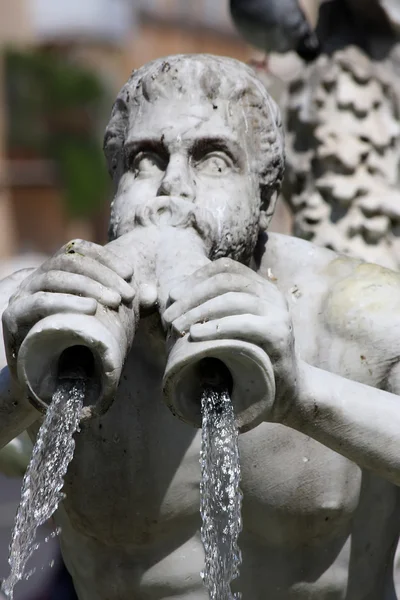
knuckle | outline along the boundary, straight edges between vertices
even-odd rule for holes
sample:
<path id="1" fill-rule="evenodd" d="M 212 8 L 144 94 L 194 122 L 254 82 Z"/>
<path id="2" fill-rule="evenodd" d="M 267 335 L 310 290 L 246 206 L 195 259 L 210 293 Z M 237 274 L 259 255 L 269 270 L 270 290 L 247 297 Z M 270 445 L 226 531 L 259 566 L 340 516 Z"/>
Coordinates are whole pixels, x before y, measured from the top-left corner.
<path id="1" fill-rule="evenodd" d="M 271 336 L 271 332 L 270 321 L 268 318 L 262 318 L 264 317 L 259 318 L 255 317 L 254 316 L 252 325 L 257 328 L 260 334 L 260 337 L 265 340 L 269 340 Z"/>
<path id="2" fill-rule="evenodd" d="M 16 291 L 10 296 L 7 309 L 3 312 L 6 312 L 12 310 L 12 306 L 21 298 L 21 290 L 17 289 L 19 290 Z"/>
<path id="3" fill-rule="evenodd" d="M 47 290 L 53 286 L 54 282 L 54 271 L 48 271 L 42 275 L 37 281 L 38 287 L 40 287 L 42 291 L 43 290 Z M 37 293 L 41 293 L 40 291 Z"/>
<path id="4" fill-rule="evenodd" d="M 46 291 L 40 291 L 32 296 L 32 302 L 29 307 L 31 311 L 41 311 L 50 305 L 52 302 L 51 296 Z"/>
<path id="5" fill-rule="evenodd" d="M 224 294 L 224 299 L 227 303 L 238 302 L 240 301 L 240 298 L 238 297 L 238 293 L 233 291 L 228 291 L 228 292 Z"/>
<path id="6" fill-rule="evenodd" d="M 221 271 L 228 271 L 232 270 L 233 266 L 236 263 L 232 259 L 227 257 L 223 257 L 223 258 L 218 259 L 214 262 L 215 268 Z"/>
<path id="7" fill-rule="evenodd" d="M 2 322 L 5 329 L 11 329 L 13 324 L 15 321 L 15 314 L 12 306 L 8 306 L 3 312 L 2 317 Z"/>
<path id="8" fill-rule="evenodd" d="M 232 292 L 232 288 L 238 288 L 237 283 L 235 275 L 226 271 L 222 271 L 217 273 L 213 279 L 216 288 L 220 288 L 220 290 L 226 293 Z"/>
<path id="9" fill-rule="evenodd" d="M 63 258 L 63 254 L 58 253 L 52 257 L 43 264 L 40 270 L 38 270 L 34 277 L 31 279 L 35 280 L 42 275 L 50 271 L 59 269 L 61 264 L 62 264 Z"/>
<path id="10" fill-rule="evenodd" d="M 98 249 L 112 261 L 114 262 L 117 260 L 125 263 L 127 262 L 122 259 L 120 259 L 118 255 L 112 249 L 107 247 L 108 246 L 99 246 Z M 92 245 L 97 247 L 97 245 Z"/>
<path id="11" fill-rule="evenodd" d="M 78 252 L 74 253 L 65 254 L 60 256 L 53 262 L 49 265 L 48 271 L 57 271 L 69 273 L 77 273 L 81 268 L 82 260 L 77 261 L 82 257 Z"/>
<path id="12" fill-rule="evenodd" d="M 76 238 L 71 240 L 66 244 L 62 247 L 60 253 L 62 254 L 73 255 L 77 252 L 81 251 L 88 244 L 84 240 L 79 238 Z"/>
<path id="13" fill-rule="evenodd" d="M 83 239 L 79 238 L 73 238 L 66 246 L 79 247 L 85 244 L 86 243 Z"/>

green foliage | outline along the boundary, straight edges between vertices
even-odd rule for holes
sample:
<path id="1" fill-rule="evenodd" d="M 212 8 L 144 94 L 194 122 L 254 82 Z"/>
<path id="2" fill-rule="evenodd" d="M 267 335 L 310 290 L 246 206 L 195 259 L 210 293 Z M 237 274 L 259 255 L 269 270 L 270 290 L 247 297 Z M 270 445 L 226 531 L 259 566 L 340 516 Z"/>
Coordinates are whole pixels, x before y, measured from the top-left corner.
<path id="1" fill-rule="evenodd" d="M 98 139 L 93 139 L 70 135 L 66 133 L 60 140 L 57 136 L 53 142 L 53 148 L 52 157 L 58 165 L 59 178 L 64 189 L 65 199 L 71 215 L 89 215 L 95 213 L 99 208 L 99 201 L 105 197 L 105 193 L 109 188 L 109 178 L 105 166 L 101 146 Z"/>
<path id="2" fill-rule="evenodd" d="M 56 164 L 67 207 L 69 213 L 76 216 L 88 216 L 97 210 L 109 192 L 109 183 L 101 148 L 99 133 L 99 119 L 108 94 L 103 84 L 96 74 L 53 54 L 41 51 L 20 52 L 9 50 L 5 54 L 8 119 L 8 147 L 10 152 L 33 154 L 52 159 Z"/>

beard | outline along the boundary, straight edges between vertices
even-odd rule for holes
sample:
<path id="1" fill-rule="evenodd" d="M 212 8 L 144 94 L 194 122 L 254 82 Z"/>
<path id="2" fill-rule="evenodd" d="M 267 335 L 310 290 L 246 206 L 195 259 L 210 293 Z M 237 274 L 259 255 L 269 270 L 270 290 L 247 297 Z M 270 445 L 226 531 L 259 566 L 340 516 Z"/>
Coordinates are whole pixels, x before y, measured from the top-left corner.
<path id="1" fill-rule="evenodd" d="M 228 212 L 226 219 L 217 218 L 211 211 L 179 197 L 167 196 L 159 196 L 135 207 L 131 211 L 128 219 L 120 219 L 117 207 L 112 207 L 109 231 L 110 240 L 115 239 L 137 227 L 171 227 L 179 229 L 193 229 L 202 238 L 206 255 L 213 261 L 219 258 L 227 257 L 245 264 L 249 263 L 255 248 L 259 232 L 259 214 L 249 215 L 246 220 Z"/>

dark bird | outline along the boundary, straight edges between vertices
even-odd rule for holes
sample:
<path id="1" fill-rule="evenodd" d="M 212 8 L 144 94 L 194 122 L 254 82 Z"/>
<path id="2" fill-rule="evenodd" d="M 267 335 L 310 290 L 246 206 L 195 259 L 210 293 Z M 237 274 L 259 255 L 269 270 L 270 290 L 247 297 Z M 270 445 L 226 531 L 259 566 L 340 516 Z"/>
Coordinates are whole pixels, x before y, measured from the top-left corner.
<path id="1" fill-rule="evenodd" d="M 382 60 L 388 55 L 399 40 L 400 16 L 400 0 L 325 0 L 320 2 L 318 20 L 316 31 L 322 46 L 322 52 L 330 54 L 347 46 L 354 45 L 359 47 L 370 57 L 376 60 Z"/>
<path id="2" fill-rule="evenodd" d="M 308 62 L 314 60 L 320 53 L 320 45 L 317 35 L 310 25 L 302 9 L 297 0 L 230 0 L 230 10 L 233 21 L 237 29 L 250 44 L 268 53 L 273 52 L 283 53 L 292 50 L 296 51 L 301 58 Z"/>

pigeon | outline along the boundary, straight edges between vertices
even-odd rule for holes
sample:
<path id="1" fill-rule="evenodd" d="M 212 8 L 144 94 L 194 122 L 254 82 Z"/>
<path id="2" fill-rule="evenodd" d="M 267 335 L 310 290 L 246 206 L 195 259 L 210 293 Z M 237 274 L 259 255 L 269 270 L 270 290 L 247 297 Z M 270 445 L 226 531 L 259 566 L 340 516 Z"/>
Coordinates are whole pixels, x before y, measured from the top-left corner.
<path id="1" fill-rule="evenodd" d="M 400 30 L 400 0 L 328 0 L 320 4 L 316 33 L 323 47 L 323 52 L 329 54 L 350 45 L 358 46 L 370 57 L 376 60 L 382 60 L 390 53 L 392 48 L 398 43 Z"/>
<path id="2" fill-rule="evenodd" d="M 391 32 L 398 32 L 400 27 L 400 0 L 347 0 L 348 5 L 357 19 L 363 20 L 366 24 L 370 26 L 372 32 L 379 34 L 384 34 L 388 35 Z"/>
<path id="3" fill-rule="evenodd" d="M 267 53 L 274 52 L 283 53 L 293 50 L 306 62 L 310 62 L 319 56 L 321 49 L 318 37 L 310 25 L 304 13 L 297 0 L 230 0 L 230 10 L 233 21 L 237 29 L 249 43 Z"/>

